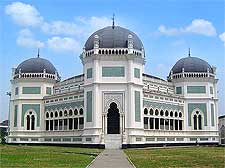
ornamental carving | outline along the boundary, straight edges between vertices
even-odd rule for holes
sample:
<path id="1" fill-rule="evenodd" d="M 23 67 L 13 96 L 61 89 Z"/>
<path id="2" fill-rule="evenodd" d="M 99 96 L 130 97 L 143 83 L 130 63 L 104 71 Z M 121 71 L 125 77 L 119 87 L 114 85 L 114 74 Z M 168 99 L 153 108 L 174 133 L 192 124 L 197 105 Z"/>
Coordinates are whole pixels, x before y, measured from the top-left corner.
<path id="1" fill-rule="evenodd" d="M 112 93 L 103 93 L 103 105 L 104 109 L 103 107 L 104 111 L 102 112 L 107 113 L 111 103 L 114 102 L 117 104 L 117 108 L 118 108 L 120 113 L 124 113 L 124 94 L 123 92 L 119 92 L 121 93 L 115 92 L 116 93 L 110 92 Z"/>

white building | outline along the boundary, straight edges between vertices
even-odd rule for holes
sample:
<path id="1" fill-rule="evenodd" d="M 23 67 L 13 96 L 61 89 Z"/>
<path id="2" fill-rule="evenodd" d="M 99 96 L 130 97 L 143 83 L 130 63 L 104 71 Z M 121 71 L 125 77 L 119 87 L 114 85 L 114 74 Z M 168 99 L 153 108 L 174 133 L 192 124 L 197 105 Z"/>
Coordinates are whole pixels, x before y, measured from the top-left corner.
<path id="1" fill-rule="evenodd" d="M 209 144 L 218 144 L 219 140 L 218 133 L 218 100 L 217 89 L 216 68 L 211 66 L 204 60 L 190 56 L 180 59 L 171 70 L 167 80 L 162 79 L 144 73 L 145 57 L 145 52 L 141 41 L 136 34 L 131 31 L 115 25 L 106 27 L 95 32 L 89 37 L 80 56 L 81 61 L 83 65 L 83 74 L 61 81 L 58 73 L 54 66 L 47 60 L 39 57 L 26 60 L 19 65 L 16 69 L 13 69 L 11 82 L 12 86 L 12 94 L 10 104 L 10 128 L 9 143 L 31 143 L 64 144 L 78 146 L 109 147 L 138 147 L 168 145 Z"/>
<path id="2" fill-rule="evenodd" d="M 221 144 L 225 145 L 225 115 L 221 116 L 219 116 L 219 129 L 220 143 Z"/>

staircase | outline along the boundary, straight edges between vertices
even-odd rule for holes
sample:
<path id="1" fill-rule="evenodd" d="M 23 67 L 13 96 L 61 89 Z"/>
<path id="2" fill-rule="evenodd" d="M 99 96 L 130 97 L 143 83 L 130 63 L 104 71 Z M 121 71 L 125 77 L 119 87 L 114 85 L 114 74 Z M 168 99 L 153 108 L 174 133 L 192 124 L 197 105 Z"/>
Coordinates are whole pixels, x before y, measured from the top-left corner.
<path id="1" fill-rule="evenodd" d="M 122 138 L 120 134 L 109 134 L 105 135 L 105 148 L 108 149 L 120 149 L 122 146 Z"/>

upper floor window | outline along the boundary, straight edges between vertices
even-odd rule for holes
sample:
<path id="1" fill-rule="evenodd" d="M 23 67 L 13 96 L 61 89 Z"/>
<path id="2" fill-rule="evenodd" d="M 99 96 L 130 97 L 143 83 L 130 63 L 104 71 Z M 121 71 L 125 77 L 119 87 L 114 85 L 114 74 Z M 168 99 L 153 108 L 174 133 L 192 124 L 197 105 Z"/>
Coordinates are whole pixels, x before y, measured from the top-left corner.
<path id="1" fill-rule="evenodd" d="M 182 87 L 176 87 L 176 94 L 182 94 Z"/>
<path id="2" fill-rule="evenodd" d="M 22 93 L 25 94 L 40 94 L 41 92 L 41 87 L 23 87 L 22 89 Z"/>
<path id="3" fill-rule="evenodd" d="M 213 88 L 214 87 L 210 86 L 210 94 L 213 94 Z"/>
<path id="4" fill-rule="evenodd" d="M 88 68 L 87 71 L 87 79 L 92 78 L 92 72 L 93 74 L 92 69 L 93 68 Z"/>
<path id="5" fill-rule="evenodd" d="M 102 77 L 124 77 L 125 75 L 125 68 L 123 67 L 117 66 L 119 67 L 102 67 Z"/>
<path id="6" fill-rule="evenodd" d="M 51 87 L 46 87 L 46 94 L 47 94 L 51 95 L 52 94 L 52 90 Z"/>
<path id="7" fill-rule="evenodd" d="M 197 94 L 202 93 L 206 93 L 206 87 L 204 86 L 187 86 L 187 93 L 190 93 L 192 94 L 199 93 Z"/>
<path id="8" fill-rule="evenodd" d="M 134 77 L 136 78 L 140 78 L 140 69 L 136 68 L 134 68 Z"/>
<path id="9" fill-rule="evenodd" d="M 17 86 L 15 89 L 15 95 L 18 95 L 19 93 L 19 88 Z"/>

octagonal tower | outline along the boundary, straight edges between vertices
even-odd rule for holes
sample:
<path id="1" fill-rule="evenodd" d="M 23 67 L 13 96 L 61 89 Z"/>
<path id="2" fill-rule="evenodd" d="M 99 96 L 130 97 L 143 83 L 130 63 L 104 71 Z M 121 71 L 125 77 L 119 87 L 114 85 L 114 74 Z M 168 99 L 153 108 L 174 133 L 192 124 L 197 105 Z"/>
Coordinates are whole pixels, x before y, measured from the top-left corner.
<path id="1" fill-rule="evenodd" d="M 84 103 L 86 111 L 85 122 L 85 135 L 101 135 L 100 143 L 110 144 L 110 139 L 118 140 L 118 145 L 127 144 L 128 138 L 127 140 L 128 135 L 132 136 L 134 134 L 143 135 L 143 119 L 141 111 L 142 103 L 142 91 L 143 85 L 142 80 L 143 66 L 145 62 L 145 54 L 143 44 L 136 34 L 129 30 L 118 26 L 109 26 L 95 32 L 90 36 L 85 44 L 83 52 L 80 57 L 83 64 L 83 69 L 85 76 L 84 85 L 85 89 L 84 98 Z"/>

